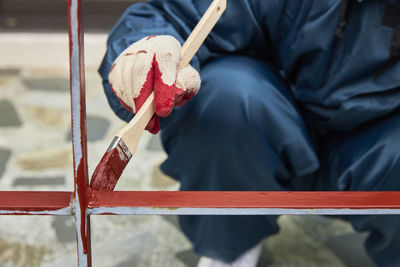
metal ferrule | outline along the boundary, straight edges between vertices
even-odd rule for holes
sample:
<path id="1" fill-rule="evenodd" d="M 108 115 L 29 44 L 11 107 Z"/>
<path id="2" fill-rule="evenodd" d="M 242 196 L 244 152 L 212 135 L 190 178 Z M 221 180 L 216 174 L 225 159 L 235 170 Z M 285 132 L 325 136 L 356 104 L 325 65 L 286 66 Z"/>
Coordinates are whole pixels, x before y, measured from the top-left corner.
<path id="1" fill-rule="evenodd" d="M 115 148 L 119 149 L 117 150 L 122 150 L 122 151 L 129 160 L 132 156 L 132 154 L 131 152 L 121 137 L 115 136 L 112 142 L 109 147 L 108 146 L 107 152 L 109 152 Z"/>

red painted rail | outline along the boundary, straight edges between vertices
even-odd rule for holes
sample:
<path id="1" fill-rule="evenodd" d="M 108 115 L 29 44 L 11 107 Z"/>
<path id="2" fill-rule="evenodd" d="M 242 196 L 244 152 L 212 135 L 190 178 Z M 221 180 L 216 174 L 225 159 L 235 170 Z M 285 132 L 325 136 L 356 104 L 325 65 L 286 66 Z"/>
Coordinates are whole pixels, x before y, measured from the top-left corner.
<path id="1" fill-rule="evenodd" d="M 15 191 L 0 192 L 0 215 L 70 215 L 75 216 L 77 238 L 78 266 L 91 266 L 90 231 L 90 215 L 99 214 L 249 214 L 333 214 L 400 214 L 400 192 L 396 191 L 386 192 L 296 192 L 244 191 L 236 192 L 230 191 L 218 192 L 214 191 L 178 192 L 153 191 L 149 192 L 137 191 L 122 191 L 106 192 L 92 191 L 88 186 L 85 94 L 84 51 L 82 19 L 82 0 L 68 0 L 70 64 L 72 127 L 72 133 L 74 157 L 74 192 L 27 192 Z"/>
<path id="2" fill-rule="evenodd" d="M 72 215 L 71 202 L 72 196 L 72 192 L 44 192 L 38 191 L 34 192 L 18 191 L 4 191 L 0 193 L 0 214 L 5 215 L 5 214 L 16 215 L 48 215 L 52 214 L 57 215 Z"/>
<path id="3" fill-rule="evenodd" d="M 400 192 L 395 191 L 389 192 L 348 192 L 326 191 L 311 192 L 301 191 L 294 192 L 290 191 L 177 191 L 118 191 L 110 192 L 92 191 L 88 205 L 89 208 L 107 207 L 141 207 L 164 208 L 277 208 L 312 209 L 340 209 L 344 208 L 357 209 L 400 209 Z"/>

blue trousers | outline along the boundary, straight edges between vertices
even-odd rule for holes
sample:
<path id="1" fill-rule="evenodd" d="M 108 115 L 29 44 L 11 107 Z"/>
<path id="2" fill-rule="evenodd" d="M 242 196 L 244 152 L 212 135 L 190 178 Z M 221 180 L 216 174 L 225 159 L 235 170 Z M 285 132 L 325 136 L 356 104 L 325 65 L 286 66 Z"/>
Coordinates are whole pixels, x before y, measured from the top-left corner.
<path id="1" fill-rule="evenodd" d="M 162 120 L 162 141 L 169 158 L 161 166 L 163 172 L 181 181 L 181 190 L 323 190 L 400 190 L 400 112 L 393 111 L 390 115 L 371 121 L 356 129 L 345 132 L 328 132 L 311 124 L 312 119 L 301 115 L 302 105 L 293 98 L 290 87 L 268 63 L 246 57 L 230 56 L 212 60 L 203 66 L 201 72 L 202 86 L 197 96 L 184 106 L 176 109 L 171 116 Z M 192 242 L 197 253 L 227 262 L 233 261 L 242 253 L 264 238 L 277 232 L 276 216 L 180 216 L 181 229 Z M 356 230 L 371 232 L 365 244 L 370 257 L 380 266 L 400 266 L 400 216 L 346 216 Z"/>

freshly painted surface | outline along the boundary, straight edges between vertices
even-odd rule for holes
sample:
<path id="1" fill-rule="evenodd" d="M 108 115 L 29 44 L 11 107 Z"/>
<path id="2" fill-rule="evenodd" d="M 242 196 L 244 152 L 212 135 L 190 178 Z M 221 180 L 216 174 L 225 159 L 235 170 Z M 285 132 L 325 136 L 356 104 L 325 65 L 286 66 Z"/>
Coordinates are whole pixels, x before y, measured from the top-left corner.
<path id="1" fill-rule="evenodd" d="M 17 215 L 15 214 L 30 215 L 45 215 L 49 214 L 62 215 L 72 215 L 71 202 L 72 192 L 52 192 L 38 191 L 34 192 L 12 191 L 4 191 L 0 193 L 0 214 L 4 215 L 9 214 Z"/>
<path id="2" fill-rule="evenodd" d="M 162 208 L 140 207 L 99 207 L 88 210 L 90 215 L 396 215 L 400 215 L 400 209 L 344 209 L 346 208 L 338 209 L 320 209 L 276 208 Z"/>
<path id="3" fill-rule="evenodd" d="M 82 0 L 68 0 L 69 35 L 70 63 L 70 80 L 71 100 L 72 136 L 74 164 L 75 206 L 75 215 L 77 235 L 78 259 L 79 266 L 91 266 L 90 233 L 90 220 L 86 213 L 87 205 L 88 172 L 87 159 L 87 137 L 85 95 L 84 51 L 82 20 L 81 8 L 82 4 Z"/>
<path id="4" fill-rule="evenodd" d="M 72 120 L 74 159 L 75 192 L 0 192 L 0 215 L 75 215 L 78 241 L 78 252 L 79 266 L 91 266 L 90 247 L 90 221 L 88 215 L 101 214 L 228 214 L 234 215 L 243 214 L 251 215 L 260 214 L 400 214 L 400 192 L 108 192 L 112 194 L 90 191 L 88 187 L 86 122 L 85 99 L 85 80 L 83 58 L 83 31 L 81 31 L 81 0 L 68 0 L 69 14 L 71 80 Z"/>
<path id="5" fill-rule="evenodd" d="M 186 191 L 120 191 L 108 192 L 92 191 L 88 205 L 90 209 L 104 207 L 110 208 L 115 207 L 140 207 L 163 208 L 269 208 L 292 209 L 396 209 L 400 209 L 400 192 L 364 192 L 359 191 L 355 192 L 319 191 L 252 191 Z"/>

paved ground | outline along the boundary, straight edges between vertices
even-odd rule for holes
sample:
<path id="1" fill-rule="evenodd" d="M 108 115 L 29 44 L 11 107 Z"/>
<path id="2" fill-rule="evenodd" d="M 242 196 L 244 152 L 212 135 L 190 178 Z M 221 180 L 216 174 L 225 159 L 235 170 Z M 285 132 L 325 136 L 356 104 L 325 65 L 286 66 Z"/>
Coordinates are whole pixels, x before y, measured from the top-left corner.
<path id="1" fill-rule="evenodd" d="M 56 56 L 46 68 L 30 65 L 0 63 L 0 187 L 4 190 L 73 190 L 72 159 L 70 137 L 70 115 L 69 111 L 68 70 L 57 65 Z M 196 266 L 199 257 L 194 254 L 188 241 L 179 231 L 176 216 L 92 216 L 92 241 L 94 266 L 155 266 Z M 331 218 L 314 216 L 282 216 L 279 221 L 282 230 L 279 234 L 264 241 L 263 253 L 259 266 L 290 267 L 330 266 L 334 267 L 347 266 L 373 266 L 361 245 L 367 234 L 356 234 L 348 224 Z M 74 226 L 72 217 L 25 217 L 3 216 L 0 222 L 0 266 L 76 266 L 76 250 Z M 113 135 L 123 124 L 110 110 L 102 91 L 100 80 L 94 68 L 88 68 L 86 79 L 87 88 L 89 172 L 91 173 L 111 140 Z M 179 186 L 174 180 L 161 174 L 158 167 L 166 156 L 162 150 L 158 137 L 145 134 L 141 140 L 137 153 L 120 180 L 117 190 L 176 190 Z"/>

